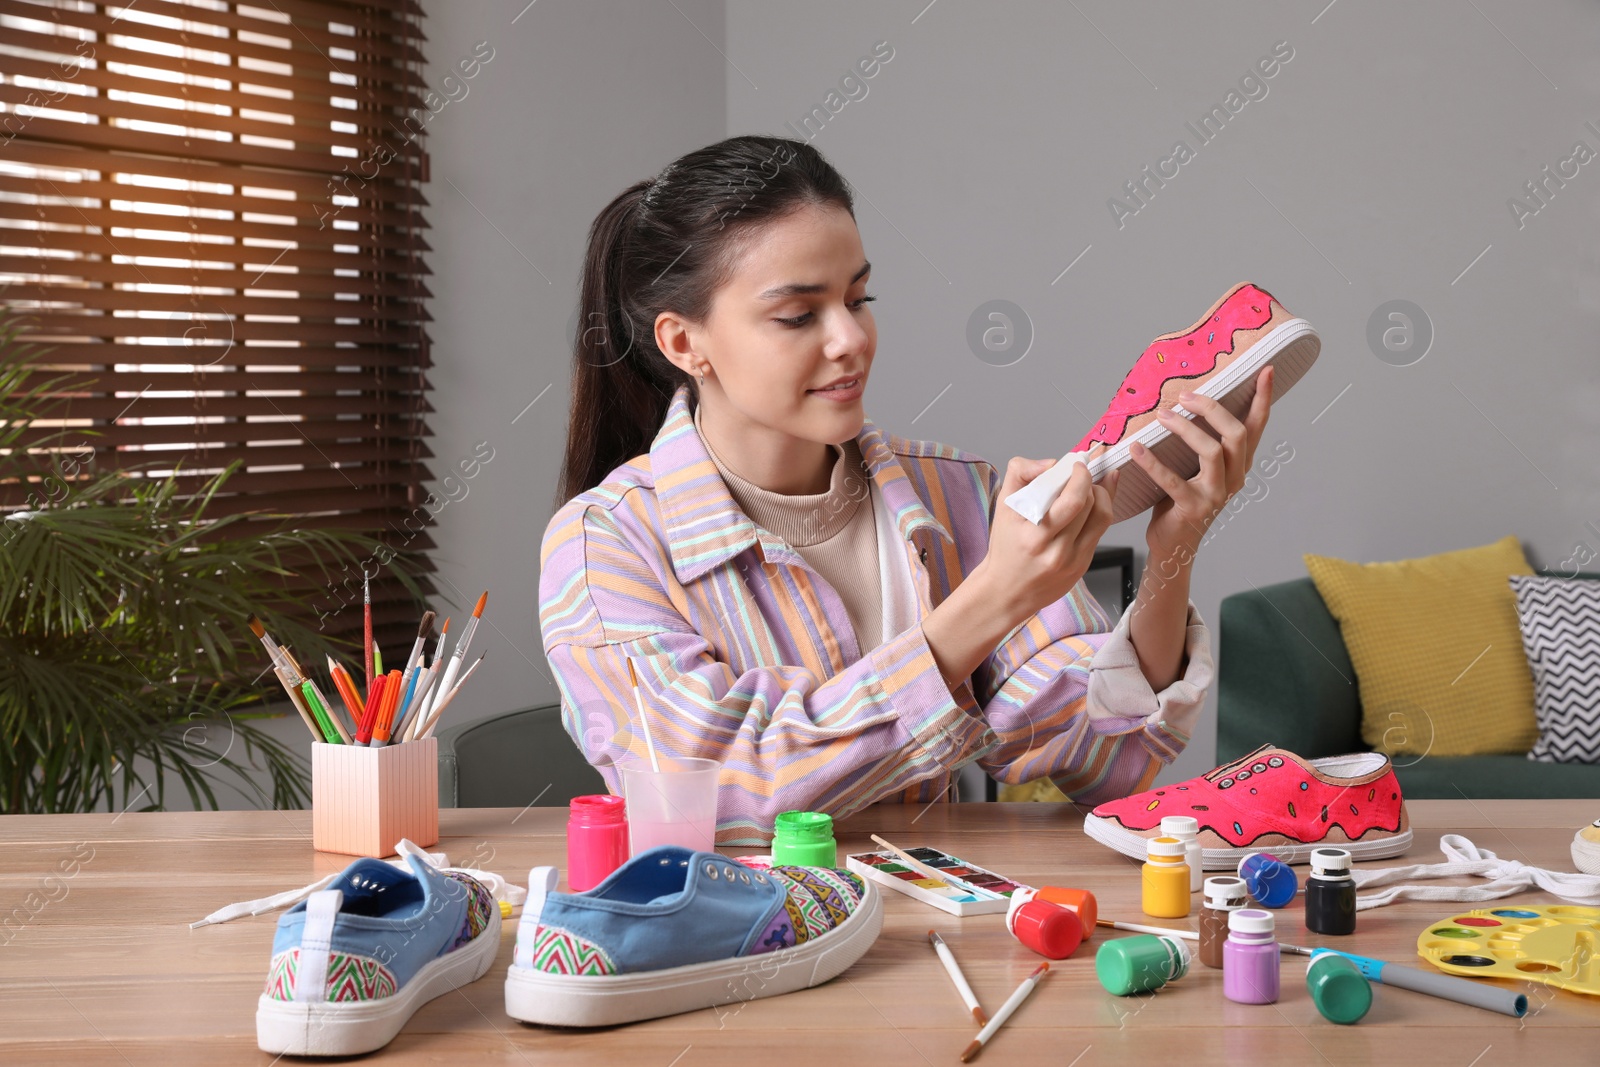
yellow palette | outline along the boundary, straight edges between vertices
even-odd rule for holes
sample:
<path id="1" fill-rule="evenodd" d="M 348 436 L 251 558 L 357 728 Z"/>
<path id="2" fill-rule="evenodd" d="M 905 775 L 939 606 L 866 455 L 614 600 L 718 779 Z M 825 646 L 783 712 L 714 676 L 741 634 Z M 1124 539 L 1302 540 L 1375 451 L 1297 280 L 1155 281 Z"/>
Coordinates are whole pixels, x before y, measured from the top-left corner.
<path id="1" fill-rule="evenodd" d="M 1566 906 L 1510 906 L 1461 912 L 1428 926 L 1418 938 L 1418 955 L 1446 973 L 1469 977 L 1495 977 L 1535 981 L 1576 992 L 1600 996 L 1600 907 Z"/>

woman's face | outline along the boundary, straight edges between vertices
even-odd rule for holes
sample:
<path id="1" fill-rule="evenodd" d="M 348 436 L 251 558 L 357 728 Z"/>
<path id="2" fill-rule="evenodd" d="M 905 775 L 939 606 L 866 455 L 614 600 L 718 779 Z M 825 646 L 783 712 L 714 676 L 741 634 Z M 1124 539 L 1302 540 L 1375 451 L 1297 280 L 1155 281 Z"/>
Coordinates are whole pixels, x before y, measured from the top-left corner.
<path id="1" fill-rule="evenodd" d="M 715 417 L 725 438 L 747 444 L 769 461 L 788 449 L 761 428 L 797 439 L 792 443 L 838 444 L 857 436 L 864 422 L 862 397 L 875 353 L 876 329 L 866 290 L 869 270 L 856 224 L 850 213 L 835 205 L 809 205 L 751 230 L 738 247 L 729 281 L 716 291 L 706 321 L 696 324 L 664 312 L 656 324 L 661 350 L 692 375 L 709 364 L 700 396 L 708 419 Z M 855 388 L 830 396 L 816 391 L 846 377 L 856 379 Z"/>

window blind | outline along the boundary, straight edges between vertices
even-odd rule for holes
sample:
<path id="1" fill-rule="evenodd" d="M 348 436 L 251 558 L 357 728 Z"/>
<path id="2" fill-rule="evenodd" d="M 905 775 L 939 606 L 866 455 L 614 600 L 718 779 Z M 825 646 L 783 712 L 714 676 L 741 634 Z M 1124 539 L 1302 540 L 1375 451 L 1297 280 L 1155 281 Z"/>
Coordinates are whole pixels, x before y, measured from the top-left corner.
<path id="1" fill-rule="evenodd" d="M 63 0 L 0 0 L 0 298 L 25 313 L 24 340 L 51 348 L 39 361 L 40 380 L 67 375 L 52 393 L 63 404 L 37 434 L 79 428 L 97 431 L 66 447 L 102 467 L 153 463 L 152 475 L 176 469 L 194 486 L 233 460 L 243 461 L 214 510 L 290 513 L 304 526 L 340 526 L 368 531 L 427 570 L 426 437 L 428 351 L 423 196 L 428 160 L 418 136 L 426 119 L 420 5 L 413 0 L 374 4 L 328 0 L 261 0 L 260 6 L 216 0 L 148 0 L 122 5 Z M 397 648 L 415 635 L 415 613 L 407 593 L 374 562 L 374 624 L 379 642 Z M 358 576 L 341 589 L 302 586 L 309 616 L 333 634 L 349 634 L 362 624 Z M 12 486 L 0 505 L 19 506 L 23 492 Z"/>

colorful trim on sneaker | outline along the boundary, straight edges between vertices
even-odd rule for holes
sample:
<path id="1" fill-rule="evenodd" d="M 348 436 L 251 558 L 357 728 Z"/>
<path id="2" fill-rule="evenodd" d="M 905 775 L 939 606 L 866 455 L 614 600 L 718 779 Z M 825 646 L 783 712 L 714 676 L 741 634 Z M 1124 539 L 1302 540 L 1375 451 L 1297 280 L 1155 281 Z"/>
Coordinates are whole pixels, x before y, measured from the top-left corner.
<path id="1" fill-rule="evenodd" d="M 329 955 L 325 1000 L 331 1002 L 369 1001 L 392 996 L 397 990 L 396 980 L 389 970 L 378 961 L 364 956 L 334 952 Z M 273 959 L 266 982 L 265 994 L 273 1000 L 293 1001 L 300 949 L 296 947 L 281 953 Z"/>
<path id="2" fill-rule="evenodd" d="M 445 870 L 440 873 L 461 884 L 469 893 L 468 906 L 462 927 L 456 939 L 445 952 L 453 952 L 479 936 L 489 924 L 490 912 L 499 908 L 491 892 L 477 880 L 461 872 Z"/>
<path id="3" fill-rule="evenodd" d="M 600 946 L 567 931 L 541 924 L 536 928 L 529 956 L 529 965 L 532 969 L 554 974 L 595 976 L 616 974 L 617 970 L 614 962 Z"/>

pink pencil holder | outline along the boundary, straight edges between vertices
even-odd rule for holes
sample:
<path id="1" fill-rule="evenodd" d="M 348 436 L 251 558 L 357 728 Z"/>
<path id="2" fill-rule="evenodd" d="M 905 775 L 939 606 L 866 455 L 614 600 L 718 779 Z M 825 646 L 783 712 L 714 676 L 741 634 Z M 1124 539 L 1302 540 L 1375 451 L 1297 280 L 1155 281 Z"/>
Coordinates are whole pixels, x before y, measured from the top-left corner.
<path id="1" fill-rule="evenodd" d="M 376 749 L 354 745 L 313 743 L 312 760 L 313 845 L 317 851 L 380 858 L 396 855 L 396 845 L 403 837 L 424 848 L 438 843 L 438 739 L 431 737 L 422 740 L 390 745 Z"/>

